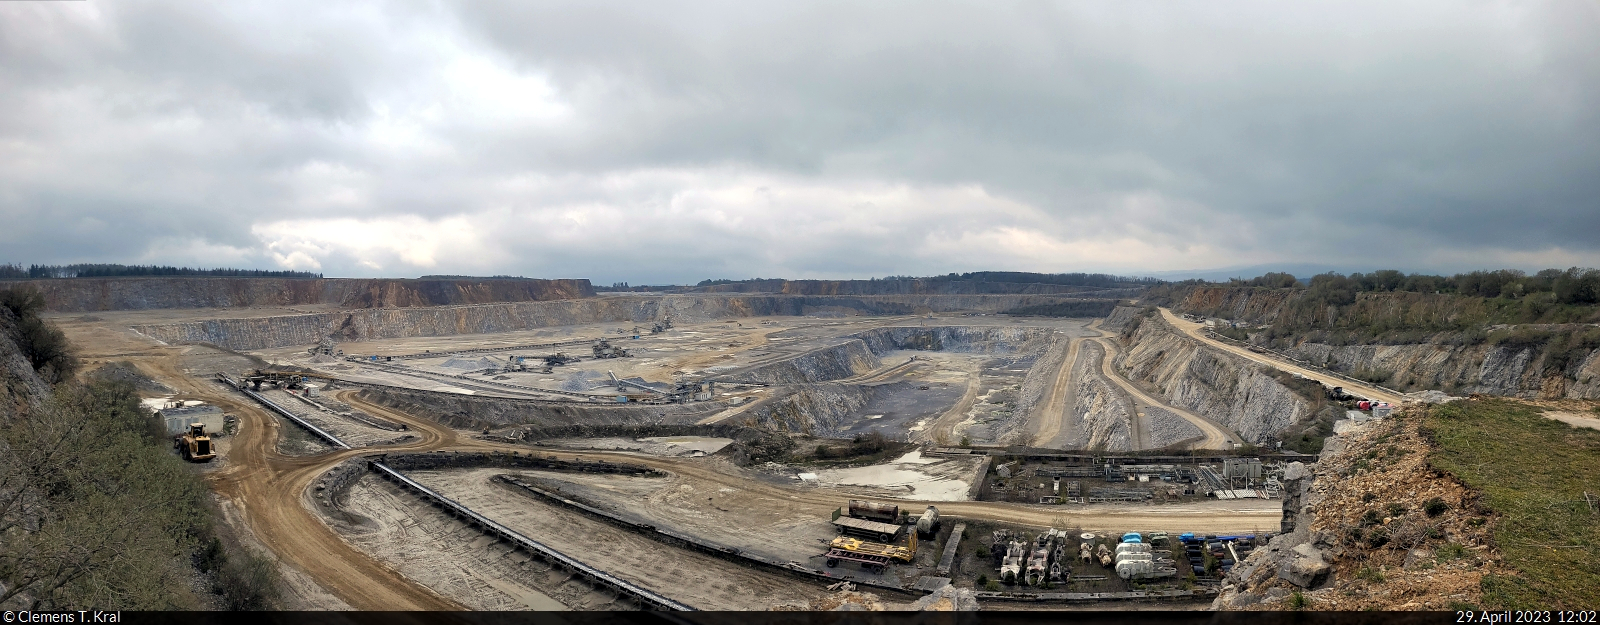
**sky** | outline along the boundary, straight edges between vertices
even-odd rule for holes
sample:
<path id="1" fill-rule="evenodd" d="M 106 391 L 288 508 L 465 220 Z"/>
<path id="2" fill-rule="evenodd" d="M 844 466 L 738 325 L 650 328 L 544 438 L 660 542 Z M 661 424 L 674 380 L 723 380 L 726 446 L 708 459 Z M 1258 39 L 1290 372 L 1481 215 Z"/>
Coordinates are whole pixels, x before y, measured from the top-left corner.
<path id="1" fill-rule="evenodd" d="M 1592 2 L 868 2 L 150 2 L 0 2 L 0 262 L 52 264 L 91 262 L 310 270 L 330 276 L 511 275 L 659 284 L 714 278 L 857 278 L 989 270 L 1136 274 L 1286 264 L 1454 273 L 1478 268 L 1600 267 L 1600 4 Z"/>

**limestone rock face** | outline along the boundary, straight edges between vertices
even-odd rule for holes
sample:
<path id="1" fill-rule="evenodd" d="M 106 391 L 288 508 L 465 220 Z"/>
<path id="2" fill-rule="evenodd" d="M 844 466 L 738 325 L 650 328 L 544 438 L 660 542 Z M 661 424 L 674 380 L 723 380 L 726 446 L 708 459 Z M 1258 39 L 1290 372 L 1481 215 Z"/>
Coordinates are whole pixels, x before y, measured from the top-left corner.
<path id="1" fill-rule="evenodd" d="M 168 276 L 164 277 L 82 278 L 25 281 L 45 296 L 47 309 L 54 312 L 75 312 L 191 308 L 226 308 L 260 306 L 334 305 L 344 308 L 379 308 L 460 305 L 551 300 L 593 297 L 595 293 L 588 279 L 562 280 L 525 279 L 521 280 L 440 279 L 319 279 Z M 0 281 L 0 288 L 25 282 Z"/>
<path id="2" fill-rule="evenodd" d="M 1276 380 L 1262 366 L 1241 357 L 1210 348 L 1178 332 L 1159 317 L 1145 317 L 1125 338 L 1127 344 L 1112 364 L 1130 379 L 1152 385 L 1173 405 L 1195 412 L 1225 425 L 1247 440 L 1258 443 L 1267 441 L 1299 421 L 1310 416 L 1311 406 L 1293 391 Z"/>
<path id="3" fill-rule="evenodd" d="M 964 311 L 995 312 L 1018 307 L 1059 302 L 1061 297 L 1020 295 L 921 296 L 874 296 L 846 297 L 765 295 L 675 295 L 651 296 L 590 297 L 552 301 L 525 301 L 476 305 L 403 308 L 371 308 L 318 313 L 139 325 L 132 329 L 166 343 L 203 342 L 238 350 L 317 344 L 327 338 L 340 342 L 431 336 L 496 333 L 606 322 L 643 324 L 668 318 L 689 323 L 748 317 L 807 315 L 824 309 L 832 314 L 910 314 L 921 311 Z M 948 336 L 958 344 L 972 339 L 971 333 L 953 332 Z M 1017 329 L 991 331 L 996 337 Z M 1018 334 L 1019 343 L 1032 339 Z"/>

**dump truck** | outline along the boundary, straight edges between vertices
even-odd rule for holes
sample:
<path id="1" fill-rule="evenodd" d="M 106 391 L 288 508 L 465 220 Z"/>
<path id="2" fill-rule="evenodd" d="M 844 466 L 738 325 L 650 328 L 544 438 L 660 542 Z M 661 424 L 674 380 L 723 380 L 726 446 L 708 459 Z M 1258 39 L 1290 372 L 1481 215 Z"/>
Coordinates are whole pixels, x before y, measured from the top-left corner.
<path id="1" fill-rule="evenodd" d="M 210 437 L 204 430 L 204 423 L 191 423 L 187 431 L 174 438 L 174 446 L 184 459 L 193 462 L 203 462 L 208 461 L 216 457 L 216 453 Z"/>
<path id="2" fill-rule="evenodd" d="M 905 546 L 864 541 L 860 539 L 844 536 L 837 537 L 831 542 L 829 551 L 825 554 L 827 567 L 836 567 L 842 561 L 851 561 L 861 563 L 864 569 L 874 573 L 881 573 L 894 561 L 909 563 L 914 560 L 917 546 L 917 539 L 915 533 L 910 533 L 908 542 Z"/>

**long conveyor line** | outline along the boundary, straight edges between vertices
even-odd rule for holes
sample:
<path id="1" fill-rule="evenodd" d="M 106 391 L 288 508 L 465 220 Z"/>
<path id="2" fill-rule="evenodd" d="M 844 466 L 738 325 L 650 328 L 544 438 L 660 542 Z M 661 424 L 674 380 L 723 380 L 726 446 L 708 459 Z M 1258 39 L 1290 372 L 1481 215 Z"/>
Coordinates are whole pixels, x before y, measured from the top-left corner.
<path id="1" fill-rule="evenodd" d="M 580 575 L 593 583 L 608 587 L 650 609 L 684 611 L 695 610 L 690 606 L 670 599 L 599 570 L 500 524 L 436 492 L 377 460 L 368 461 L 371 469 L 418 493 L 425 499 L 444 507 L 457 517 L 467 519 L 488 533 L 495 535 L 539 556 L 543 559 Z M 340 449 L 352 449 L 348 444 L 236 382 L 226 374 L 218 373 L 217 379 L 241 392 Z"/>

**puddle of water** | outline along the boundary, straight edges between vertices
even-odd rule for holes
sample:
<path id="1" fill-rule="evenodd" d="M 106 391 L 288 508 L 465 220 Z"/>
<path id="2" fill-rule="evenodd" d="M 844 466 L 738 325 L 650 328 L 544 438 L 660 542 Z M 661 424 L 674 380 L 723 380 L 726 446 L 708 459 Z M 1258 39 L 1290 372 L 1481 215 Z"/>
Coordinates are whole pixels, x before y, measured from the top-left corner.
<path id="1" fill-rule="evenodd" d="M 819 475 L 820 481 L 849 486 L 864 486 L 893 489 L 899 488 L 909 491 L 902 498 L 929 501 L 954 501 L 965 500 L 970 484 L 956 480 L 931 476 L 918 471 L 891 465 L 875 465 L 846 469 L 824 470 Z"/>
<path id="2" fill-rule="evenodd" d="M 880 419 L 885 415 L 879 414 L 875 414 L 873 415 L 866 415 L 862 418 L 871 420 L 872 419 Z"/>

